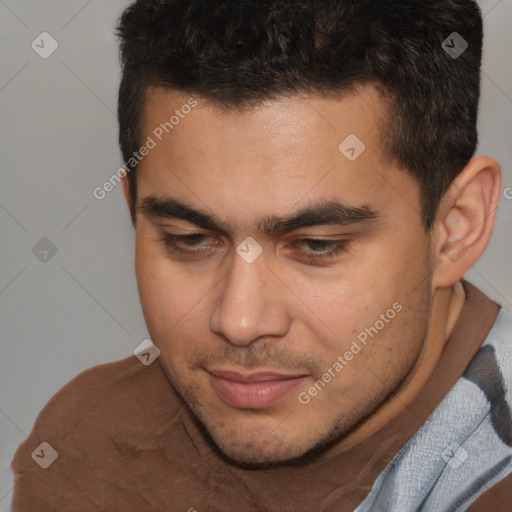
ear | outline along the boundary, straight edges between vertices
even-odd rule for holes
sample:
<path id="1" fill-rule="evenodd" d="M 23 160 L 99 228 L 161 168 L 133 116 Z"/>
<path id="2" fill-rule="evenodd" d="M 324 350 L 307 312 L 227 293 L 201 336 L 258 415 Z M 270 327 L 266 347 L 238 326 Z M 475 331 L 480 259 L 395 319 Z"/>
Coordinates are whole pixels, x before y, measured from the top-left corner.
<path id="1" fill-rule="evenodd" d="M 127 176 L 127 172 L 123 172 L 120 176 L 125 201 L 130 211 L 131 216 L 132 220 L 132 225 L 136 226 L 135 225 L 135 213 L 132 207 L 132 200 L 129 182 Z"/>
<path id="2" fill-rule="evenodd" d="M 121 173 L 121 178 L 120 176 L 123 192 L 123 194 L 128 207 L 130 207 L 131 203 L 131 195 L 127 176 L 127 172 L 123 172 L 125 173 Z"/>
<path id="3" fill-rule="evenodd" d="M 501 184 L 501 169 L 499 165 L 493 158 L 486 156 L 480 156 L 472 159 L 456 178 L 442 199 L 433 228 L 433 264 L 434 268 L 432 284 L 434 288 L 448 287 L 459 281 L 476 262 L 483 253 L 488 244 L 493 229 L 500 196 Z"/>

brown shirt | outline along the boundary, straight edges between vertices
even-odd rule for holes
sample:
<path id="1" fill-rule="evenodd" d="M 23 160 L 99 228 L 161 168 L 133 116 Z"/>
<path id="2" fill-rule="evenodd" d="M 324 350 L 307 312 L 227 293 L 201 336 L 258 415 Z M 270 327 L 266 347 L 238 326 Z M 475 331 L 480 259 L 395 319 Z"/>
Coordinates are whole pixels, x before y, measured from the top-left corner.
<path id="1" fill-rule="evenodd" d="M 377 477 L 399 450 L 416 432 L 460 377 L 484 340 L 498 313 L 500 307 L 467 282 L 463 282 L 467 298 L 463 310 L 434 371 L 412 404 L 372 436 L 347 451 L 329 458 L 316 459 L 300 465 L 258 470 L 245 470 L 230 464 L 205 437 L 186 406 L 169 383 L 158 363 L 145 367 L 134 357 L 92 368 L 77 376 L 54 396 L 39 415 L 30 436 L 20 445 L 12 464 L 15 475 L 13 512 L 170 511 L 252 511 L 271 512 L 352 511 L 367 495 Z M 503 512 L 512 510 L 512 478 L 506 478 L 482 496 L 469 510 L 473 512 Z M 42 442 L 48 443 L 58 454 L 58 458 L 45 470 L 35 462 L 48 459 L 48 448 Z"/>

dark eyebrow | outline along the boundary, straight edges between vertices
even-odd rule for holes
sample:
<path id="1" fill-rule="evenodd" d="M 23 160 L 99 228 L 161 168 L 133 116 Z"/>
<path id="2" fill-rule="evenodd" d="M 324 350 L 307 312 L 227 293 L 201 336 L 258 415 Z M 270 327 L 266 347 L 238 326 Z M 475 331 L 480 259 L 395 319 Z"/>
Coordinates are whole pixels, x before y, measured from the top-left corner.
<path id="1" fill-rule="evenodd" d="M 260 220 L 258 228 L 259 232 L 268 236 L 273 236 L 282 234 L 302 228 L 320 225 L 348 225 L 364 223 L 378 218 L 378 213 L 366 206 L 352 206 L 336 200 L 322 201 L 305 206 L 293 214 L 282 217 L 273 215 Z M 221 233 L 227 236 L 234 231 L 230 225 L 218 217 L 203 210 L 197 209 L 181 201 L 171 198 L 159 198 L 150 196 L 143 199 L 138 210 L 149 216 L 180 219 L 196 225 L 204 229 Z"/>

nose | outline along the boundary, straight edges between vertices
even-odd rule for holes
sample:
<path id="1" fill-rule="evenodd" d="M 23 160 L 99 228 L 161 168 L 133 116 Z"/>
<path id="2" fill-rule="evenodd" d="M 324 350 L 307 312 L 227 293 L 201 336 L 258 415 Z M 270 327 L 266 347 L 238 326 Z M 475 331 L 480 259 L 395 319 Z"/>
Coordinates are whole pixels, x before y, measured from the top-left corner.
<path id="1" fill-rule="evenodd" d="M 264 254 L 255 261 L 247 264 L 238 254 L 234 254 L 232 265 L 228 273 L 218 286 L 219 293 L 210 317 L 210 329 L 232 344 L 240 347 L 247 346 L 259 338 L 269 336 L 282 338 L 289 330 L 291 316 L 287 310 L 284 293 L 285 289 L 282 283 L 266 265 Z"/>

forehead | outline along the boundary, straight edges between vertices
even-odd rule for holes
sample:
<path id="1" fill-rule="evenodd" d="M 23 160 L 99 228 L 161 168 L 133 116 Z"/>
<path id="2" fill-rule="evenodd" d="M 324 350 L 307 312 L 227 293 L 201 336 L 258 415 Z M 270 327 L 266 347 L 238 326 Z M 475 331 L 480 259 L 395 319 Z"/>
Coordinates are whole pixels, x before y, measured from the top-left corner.
<path id="1" fill-rule="evenodd" d="M 311 134 L 315 133 L 324 139 L 329 133 L 335 140 L 352 134 L 356 134 L 374 147 L 378 140 L 386 112 L 386 103 L 376 88 L 371 85 L 362 85 L 332 97 L 316 95 L 289 95 L 263 101 L 254 107 L 246 106 L 224 108 L 201 97 L 159 87 L 149 87 L 146 91 L 143 112 L 143 126 L 145 133 L 151 133 L 159 126 L 171 121 L 173 138 L 179 143 L 181 133 L 185 138 L 190 135 L 190 129 L 205 143 L 210 139 L 204 135 L 206 131 L 212 135 L 213 128 L 222 128 L 225 138 L 247 140 L 258 138 L 259 142 L 275 140 L 276 144 L 286 142 L 290 144 L 308 141 L 310 144 L 303 144 L 303 150 L 311 146 Z M 251 146 L 243 146 L 243 151 L 250 152 Z M 188 108 L 193 97 L 195 105 L 192 109 Z M 187 124 L 186 128 L 178 129 L 178 125 Z M 262 147 L 253 148 L 261 152 Z M 184 124 L 184 118 L 189 119 Z"/>
<path id="2" fill-rule="evenodd" d="M 190 204 L 242 219 L 251 212 L 262 216 L 288 212 L 300 202 L 338 199 L 355 206 L 368 206 L 371 201 L 398 201 L 401 195 L 413 194 L 410 202 L 417 202 L 415 183 L 407 174 L 387 163 L 383 155 L 382 133 L 385 126 L 386 104 L 374 86 L 365 86 L 337 98 L 314 96 L 289 96 L 267 101 L 256 107 L 239 111 L 220 109 L 202 98 L 160 88 L 148 89 L 144 108 L 142 141 L 152 140 L 155 146 L 140 163 L 137 171 L 138 197 L 170 195 Z M 396 180 L 408 189 L 397 192 Z M 379 211 L 381 207 L 374 205 L 374 210 Z"/>

